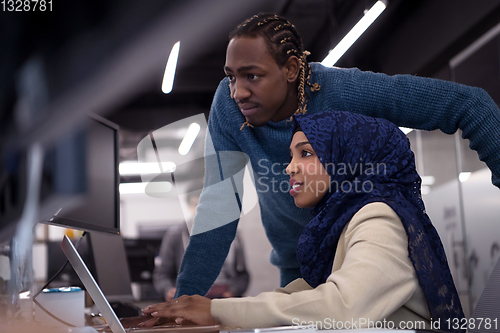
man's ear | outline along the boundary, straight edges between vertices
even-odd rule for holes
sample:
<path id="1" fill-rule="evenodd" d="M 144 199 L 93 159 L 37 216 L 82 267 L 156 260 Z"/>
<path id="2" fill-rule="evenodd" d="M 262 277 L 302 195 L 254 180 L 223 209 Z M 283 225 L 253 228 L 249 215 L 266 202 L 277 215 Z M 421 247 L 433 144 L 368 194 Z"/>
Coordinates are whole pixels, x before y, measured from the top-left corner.
<path id="1" fill-rule="evenodd" d="M 285 69 L 285 74 L 288 82 L 295 82 L 299 74 L 300 68 L 300 63 L 299 59 L 295 56 L 290 56 L 283 66 L 284 71 Z"/>

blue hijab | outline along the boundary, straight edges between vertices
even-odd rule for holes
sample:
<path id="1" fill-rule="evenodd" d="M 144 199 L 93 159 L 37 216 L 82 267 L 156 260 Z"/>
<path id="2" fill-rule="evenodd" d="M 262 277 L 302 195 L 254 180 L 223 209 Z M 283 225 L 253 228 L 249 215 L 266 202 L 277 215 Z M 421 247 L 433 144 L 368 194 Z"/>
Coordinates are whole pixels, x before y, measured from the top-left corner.
<path id="1" fill-rule="evenodd" d="M 346 112 L 325 112 L 312 115 L 294 115 L 295 126 L 299 125 L 331 178 L 330 189 L 313 210 L 314 217 L 305 228 L 299 240 L 297 251 L 297 256 L 302 265 L 301 272 L 304 279 L 313 287 L 325 282 L 331 272 L 338 240 L 344 228 L 358 210 L 371 202 L 383 202 L 390 206 L 399 216 L 408 236 L 408 253 L 425 296 L 433 322 L 439 319 L 443 326 L 447 319 L 464 318 L 460 301 L 450 272 L 442 243 L 425 210 L 420 191 L 421 180 L 416 171 L 413 153 L 410 148 L 409 140 L 396 126 L 388 121 Z"/>

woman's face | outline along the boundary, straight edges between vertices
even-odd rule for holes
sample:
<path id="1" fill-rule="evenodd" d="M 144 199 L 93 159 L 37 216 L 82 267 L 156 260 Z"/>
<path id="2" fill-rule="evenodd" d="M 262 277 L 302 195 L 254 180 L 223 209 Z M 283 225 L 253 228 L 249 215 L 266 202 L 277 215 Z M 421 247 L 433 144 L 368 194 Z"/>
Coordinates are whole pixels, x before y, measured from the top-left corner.
<path id="1" fill-rule="evenodd" d="M 292 187 L 290 193 L 294 198 L 296 206 L 302 208 L 316 206 L 329 188 L 330 182 L 330 177 L 314 151 L 307 138 L 303 132 L 299 131 L 294 134 L 290 147 L 291 161 L 285 170 L 290 177 L 290 184 Z"/>
<path id="2" fill-rule="evenodd" d="M 268 51 L 265 40 L 260 36 L 254 38 L 242 37 L 233 38 L 228 45 L 224 70 L 230 82 L 230 89 L 235 101 L 248 122 L 255 126 L 264 126 L 271 120 L 276 122 L 289 118 L 297 108 L 297 98 L 291 92 L 296 90 L 296 79 L 298 72 L 297 62 L 293 56 L 281 69 Z"/>

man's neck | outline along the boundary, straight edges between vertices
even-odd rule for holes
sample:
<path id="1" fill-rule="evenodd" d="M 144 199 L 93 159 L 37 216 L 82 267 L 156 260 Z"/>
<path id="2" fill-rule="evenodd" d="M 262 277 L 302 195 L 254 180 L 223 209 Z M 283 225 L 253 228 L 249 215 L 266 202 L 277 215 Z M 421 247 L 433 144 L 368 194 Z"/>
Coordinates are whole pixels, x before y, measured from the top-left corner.
<path id="1" fill-rule="evenodd" d="M 298 105 L 297 87 L 295 83 L 289 87 L 289 88 L 286 100 L 285 100 L 280 109 L 270 121 L 277 122 L 288 119 L 296 112 Z"/>

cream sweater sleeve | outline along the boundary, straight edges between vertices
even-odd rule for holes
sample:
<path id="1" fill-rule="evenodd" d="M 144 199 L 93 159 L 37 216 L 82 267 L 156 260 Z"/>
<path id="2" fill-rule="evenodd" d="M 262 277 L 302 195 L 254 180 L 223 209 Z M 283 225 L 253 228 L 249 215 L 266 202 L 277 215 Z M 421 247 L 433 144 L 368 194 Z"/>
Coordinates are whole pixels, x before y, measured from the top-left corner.
<path id="1" fill-rule="evenodd" d="M 262 293 L 255 297 L 213 300 L 211 307 L 211 315 L 223 326 L 245 328 L 308 324 L 320 321 L 326 324 L 332 320 L 347 322 L 358 321 L 363 319 L 375 321 L 388 317 L 405 304 L 419 288 L 417 277 L 407 251 L 407 235 L 397 214 L 387 204 L 378 202 L 366 205 L 356 213 L 344 229 L 338 243 L 332 271 L 326 282 L 313 289 L 302 279 L 295 280 L 287 286 L 272 292 Z"/>

